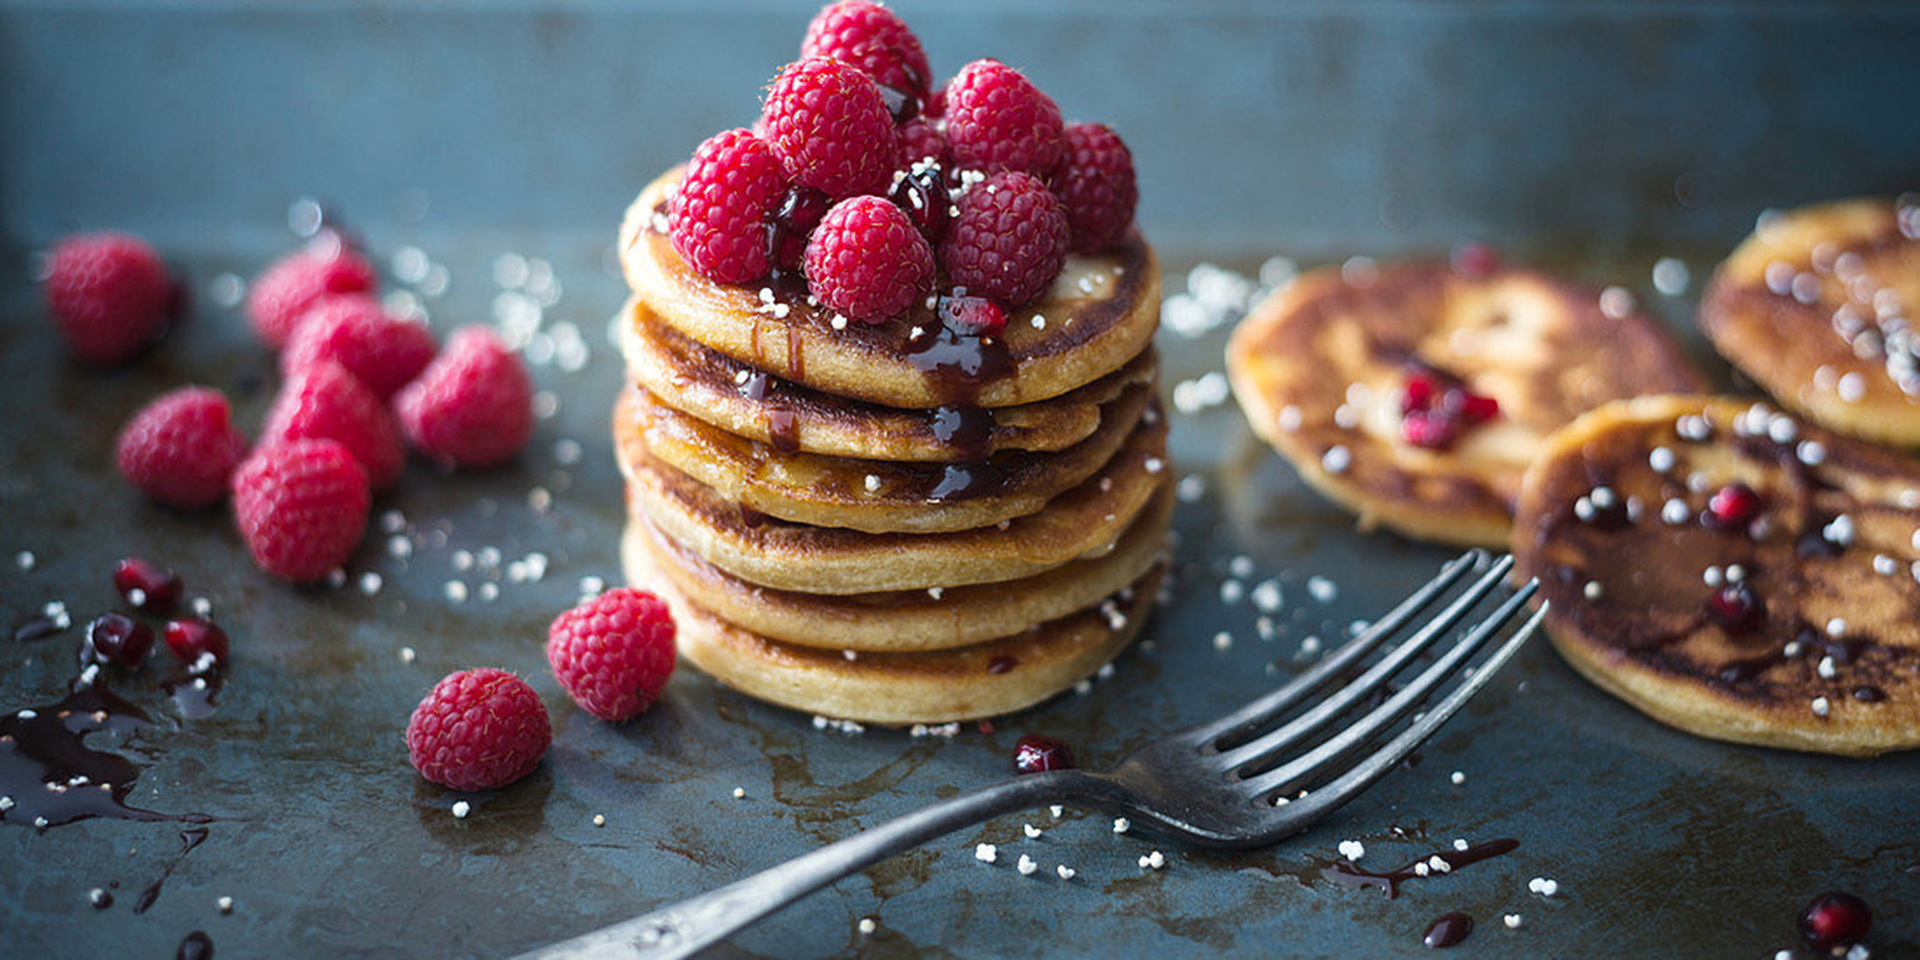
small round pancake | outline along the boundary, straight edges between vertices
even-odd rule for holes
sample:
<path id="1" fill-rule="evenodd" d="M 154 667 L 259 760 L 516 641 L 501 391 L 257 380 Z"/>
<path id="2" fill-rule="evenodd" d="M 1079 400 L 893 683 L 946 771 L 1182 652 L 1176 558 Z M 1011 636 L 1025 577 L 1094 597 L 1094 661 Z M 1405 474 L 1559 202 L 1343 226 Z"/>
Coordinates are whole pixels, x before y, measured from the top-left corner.
<path id="1" fill-rule="evenodd" d="M 1506 543 L 1521 475 L 1551 432 L 1602 402 L 1643 393 L 1699 391 L 1701 383 L 1659 324 L 1632 310 L 1603 313 L 1598 293 L 1536 271 L 1508 268 L 1470 277 L 1437 262 L 1382 266 L 1370 280 L 1350 282 L 1335 268 L 1312 271 L 1269 297 L 1236 328 L 1227 349 L 1227 370 L 1235 393 L 1254 431 L 1290 460 L 1308 484 L 1359 514 L 1361 527 L 1382 526 L 1412 537 L 1465 545 L 1494 546 Z M 1498 401 L 1498 418 L 1466 429 L 1450 450 L 1420 448 L 1402 438 L 1400 405 L 1410 373 L 1416 363 L 1457 377 L 1472 392 Z"/>
<path id="2" fill-rule="evenodd" d="M 632 379 L 664 403 L 736 436 L 820 455 L 893 461 L 942 462 L 980 459 L 1009 451 L 1060 452 L 1088 438 L 1101 425 L 1101 408 L 1132 386 L 1153 383 L 1158 367 L 1157 353 L 1150 347 L 1116 372 L 1058 397 L 1030 404 L 996 408 L 901 409 L 825 394 L 769 375 L 701 345 L 662 325 L 637 298 L 626 307 L 630 321 L 623 328 L 623 347 Z"/>
<path id="3" fill-rule="evenodd" d="M 1088 677 L 1119 654 L 1137 634 L 1149 613 L 1162 571 L 1157 566 L 1129 587 L 1097 605 L 1001 639 L 951 650 L 903 653 L 845 653 L 773 641 L 731 623 L 690 602 L 653 567 L 649 551 L 626 551 L 628 581 L 657 592 L 671 607 L 677 624 L 676 641 L 682 656 L 723 683 L 749 695 L 785 707 L 822 716 L 886 725 L 961 721 L 1004 715 L 1036 704 Z"/>
<path id="4" fill-rule="evenodd" d="M 1077 560 L 1032 577 L 1004 583 L 844 596 L 828 596 L 767 589 L 732 577 L 666 536 L 643 517 L 632 518 L 623 541 L 623 555 L 646 550 L 654 569 L 691 601 L 750 632 L 795 645 L 867 652 L 905 652 L 950 649 L 1017 634 L 1033 625 L 1069 615 L 1125 588 L 1165 556 L 1173 501 L 1171 491 L 1164 487 L 1111 551 L 1103 556 Z"/>
<path id="5" fill-rule="evenodd" d="M 623 444 L 644 445 L 648 454 L 716 491 L 721 497 L 781 520 L 827 527 L 842 527 L 870 533 L 943 533 L 985 527 L 1039 511 L 1057 495 L 1081 483 L 1108 463 L 1134 430 L 1155 396 L 1151 386 L 1134 386 L 1103 408 L 1101 426 L 1094 434 L 1068 450 L 1051 454 L 1007 453 L 982 461 L 944 464 L 859 460 L 798 452 L 783 453 L 766 444 L 741 438 L 674 410 L 640 387 L 626 389 L 615 409 L 615 432 Z"/>
<path id="6" fill-rule="evenodd" d="M 616 439 L 617 457 L 627 477 L 630 506 L 701 558 L 743 580 L 766 587 L 806 593 L 844 595 L 1000 582 L 1032 576 L 1081 558 L 1107 554 L 1171 475 L 1165 461 L 1166 423 L 1158 414 L 1144 418 L 1117 454 L 1096 475 L 1055 498 L 1040 512 L 992 526 L 941 534 L 879 534 L 785 522 L 754 513 L 650 455 L 644 446 Z"/>
<path id="7" fill-rule="evenodd" d="M 1920 745 L 1920 464 L 1745 400 L 1699 397 L 1648 397 L 1603 406 L 1553 436 L 1525 477 L 1512 544 L 1521 576 L 1538 576 L 1554 644 L 1580 674 L 1658 720 L 1706 738 L 1863 757 Z M 1758 493 L 1758 512 L 1733 527 L 1707 520 L 1708 503 L 1730 483 L 1743 483 Z M 1758 601 L 1747 625 L 1708 605 L 1735 581 Z"/>
<path id="8" fill-rule="evenodd" d="M 1702 300 L 1699 321 L 1719 352 L 1777 400 L 1829 428 L 1868 439 L 1910 446 L 1920 445 L 1920 338 L 1913 327 L 1920 316 L 1920 202 L 1909 197 L 1905 204 L 1884 199 L 1854 200 L 1806 207 L 1768 216 L 1717 270 Z"/>
<path id="9" fill-rule="evenodd" d="M 762 371 L 831 394 L 907 409 L 958 406 L 1002 407 L 1051 399 L 1099 379 L 1127 364 L 1147 347 L 1159 321 L 1161 275 L 1155 254 L 1135 230 L 1112 253 L 1070 256 L 1048 295 L 1011 313 L 1007 330 L 995 337 L 960 337 L 946 330 L 931 309 L 917 303 L 904 317 L 878 325 L 837 320 L 832 310 L 810 303 L 804 291 L 774 286 L 718 286 L 692 270 L 676 253 L 666 232 L 666 200 L 683 173 L 676 168 L 647 186 L 627 212 L 618 242 L 629 286 L 665 324 L 693 340 Z"/>

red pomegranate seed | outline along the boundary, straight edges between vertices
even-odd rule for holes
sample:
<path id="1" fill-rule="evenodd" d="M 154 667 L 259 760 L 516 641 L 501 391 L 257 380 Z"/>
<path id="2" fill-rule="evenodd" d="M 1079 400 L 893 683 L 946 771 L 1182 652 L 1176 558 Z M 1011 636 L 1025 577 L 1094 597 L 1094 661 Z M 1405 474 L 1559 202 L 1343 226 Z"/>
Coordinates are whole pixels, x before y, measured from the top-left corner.
<path id="1" fill-rule="evenodd" d="M 182 581 L 173 573 L 143 559 L 131 557 L 120 561 L 113 576 L 116 589 L 137 609 L 164 616 L 172 612 L 177 606 L 183 591 Z"/>
<path id="2" fill-rule="evenodd" d="M 1814 949 L 1824 951 L 1851 945 L 1864 940 L 1871 927 L 1872 913 L 1867 904 L 1857 896 L 1839 891 L 1829 891 L 1814 898 L 1803 911 L 1800 918 L 1800 932 L 1807 944 Z"/>
<path id="3" fill-rule="evenodd" d="M 1026 774 L 1073 768 L 1072 752 L 1065 742 L 1047 735 L 1034 733 L 1025 735 L 1017 742 L 1014 763 L 1017 773 Z"/>
<path id="4" fill-rule="evenodd" d="M 1733 483 L 1722 487 L 1711 496 L 1704 517 L 1710 525 L 1725 530 L 1744 530 L 1761 512 L 1761 499 L 1758 493 L 1744 483 Z"/>
<path id="5" fill-rule="evenodd" d="M 831 205 L 825 194 L 810 187 L 797 186 L 789 190 L 767 228 L 769 257 L 782 271 L 796 271 L 801 268 L 808 239 Z"/>
<path id="6" fill-rule="evenodd" d="M 1758 627 L 1765 619 L 1765 607 L 1760 597 L 1744 582 L 1724 586 L 1714 592 L 1708 602 L 1709 612 L 1713 619 L 1729 632 L 1737 634 L 1750 632 Z"/>
<path id="7" fill-rule="evenodd" d="M 973 296 L 942 296 L 938 303 L 938 314 L 944 326 L 957 333 L 976 336 L 988 336 L 1000 333 L 1006 326 L 1008 321 L 1005 311 L 990 298 Z"/>
<path id="8" fill-rule="evenodd" d="M 1498 401 L 1492 397 L 1462 391 L 1462 415 L 1470 423 L 1482 423 L 1498 418 L 1500 411 Z"/>
<path id="9" fill-rule="evenodd" d="M 83 650 L 84 659 L 102 662 L 117 662 L 130 668 L 138 668 L 144 661 L 154 643 L 154 632 L 150 627 L 119 613 L 108 613 L 94 620 L 87 628 L 86 646 Z"/>
<path id="10" fill-rule="evenodd" d="M 167 622 L 164 637 L 165 643 L 179 659 L 190 666 L 196 665 L 203 655 L 212 654 L 214 666 L 225 666 L 229 651 L 229 640 L 223 629 L 209 621 L 197 618 L 183 618 Z"/>

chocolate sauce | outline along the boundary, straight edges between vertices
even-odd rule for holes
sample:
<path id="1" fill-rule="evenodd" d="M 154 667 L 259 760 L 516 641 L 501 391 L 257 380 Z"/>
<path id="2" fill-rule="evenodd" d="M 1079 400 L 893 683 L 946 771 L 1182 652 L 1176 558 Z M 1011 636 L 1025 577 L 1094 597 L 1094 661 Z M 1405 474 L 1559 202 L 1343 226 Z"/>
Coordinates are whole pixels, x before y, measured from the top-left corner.
<path id="1" fill-rule="evenodd" d="M 927 499 L 939 502 L 961 500 L 991 495 L 1005 488 L 1007 479 L 1005 472 L 986 460 L 968 463 L 948 464 L 944 466 L 941 478 L 927 495 Z"/>
<path id="2" fill-rule="evenodd" d="M 959 459 L 972 460 L 982 459 L 990 453 L 995 420 L 991 409 L 967 406 L 941 406 L 931 412 L 932 432 L 937 440 L 956 449 L 960 454 Z"/>
<path id="3" fill-rule="evenodd" d="M 1883 701 L 1886 696 L 1885 691 L 1874 685 L 1862 685 L 1854 687 L 1850 694 L 1854 700 L 1865 703 L 1877 703 Z"/>
<path id="4" fill-rule="evenodd" d="M 1339 860 L 1323 865 L 1321 876 L 1349 889 L 1369 888 L 1381 890 L 1389 899 L 1397 897 L 1401 883 L 1424 876 L 1431 877 L 1511 852 L 1519 846 L 1518 839 L 1502 838 L 1471 846 L 1464 850 L 1445 850 L 1419 857 L 1396 869 L 1384 872 L 1369 871 L 1348 860 Z M 1436 857 L 1447 864 L 1447 871 L 1429 870 L 1424 874 L 1416 871 L 1417 865 L 1430 863 Z"/>
<path id="5" fill-rule="evenodd" d="M 1013 360 L 1002 339 L 996 336 L 978 336 L 958 333 L 941 325 L 907 345 L 907 358 L 911 365 L 924 376 L 931 390 L 947 405 L 973 406 L 983 385 L 1010 376 L 1014 371 Z"/>
<path id="6" fill-rule="evenodd" d="M 181 943 L 176 954 L 177 960 L 212 960 L 214 953 L 213 943 L 205 932 L 196 930 L 188 934 Z"/>
<path id="7" fill-rule="evenodd" d="M 764 400 L 771 377 L 767 373 L 753 369 L 745 380 L 739 382 L 738 391 L 747 399 L 758 402 Z"/>
<path id="8" fill-rule="evenodd" d="M 104 890 L 100 890 L 97 897 L 94 898 L 92 902 L 95 909 L 102 910 L 110 908 L 114 902 L 114 898 L 111 892 Z"/>
<path id="9" fill-rule="evenodd" d="M 787 334 L 787 364 L 790 378 L 797 381 L 804 381 L 806 376 L 806 363 L 802 346 L 803 341 L 800 326 L 797 322 L 790 322 L 786 324 Z"/>
<path id="10" fill-rule="evenodd" d="M 150 909 L 161 893 L 165 882 L 172 874 L 186 856 L 206 840 L 210 832 L 204 827 L 194 827 L 182 831 L 181 836 L 182 847 L 163 869 L 162 874 L 140 893 L 133 908 L 134 914 L 141 914 Z"/>
<path id="11" fill-rule="evenodd" d="M 23 623 L 14 631 L 13 638 L 16 642 L 29 642 L 45 638 L 57 634 L 63 629 L 55 619 L 45 616 L 38 616 Z"/>
<path id="12" fill-rule="evenodd" d="M 219 706 L 218 695 L 223 684 L 219 681 L 217 675 L 202 677 L 190 677 L 165 683 L 165 689 L 182 718 L 193 720 L 203 719 L 214 714 Z"/>
<path id="13" fill-rule="evenodd" d="M 749 528 L 756 528 L 764 524 L 767 519 L 767 515 L 742 503 L 738 505 L 739 517 L 742 524 Z"/>
<path id="14" fill-rule="evenodd" d="M 109 731 L 123 738 L 152 724 L 149 714 L 109 690 L 97 676 L 87 683 L 85 675 L 73 684 L 67 697 L 57 703 L 11 713 L 0 718 L 0 797 L 10 798 L 12 804 L 0 814 L 0 821 L 22 824 L 53 826 L 91 817 L 109 817 L 154 822 L 177 818 L 128 806 L 124 802 L 139 775 L 138 767 L 121 755 L 91 749 L 84 741 L 92 732 Z"/>
<path id="15" fill-rule="evenodd" d="M 1473 919 L 1464 913 L 1454 912 L 1437 917 L 1427 929 L 1423 937 L 1423 942 L 1427 947 L 1438 949 L 1454 946 L 1464 941 L 1473 930 Z"/>
<path id="16" fill-rule="evenodd" d="M 799 418 L 793 411 L 776 407 L 770 407 L 765 410 L 764 415 L 770 445 L 777 451 L 784 454 L 794 453 L 799 450 Z"/>
<path id="17" fill-rule="evenodd" d="M 988 673 L 994 675 L 1004 674 L 1012 670 L 1019 662 L 1013 657 L 1005 654 L 993 657 L 989 662 L 987 668 Z"/>

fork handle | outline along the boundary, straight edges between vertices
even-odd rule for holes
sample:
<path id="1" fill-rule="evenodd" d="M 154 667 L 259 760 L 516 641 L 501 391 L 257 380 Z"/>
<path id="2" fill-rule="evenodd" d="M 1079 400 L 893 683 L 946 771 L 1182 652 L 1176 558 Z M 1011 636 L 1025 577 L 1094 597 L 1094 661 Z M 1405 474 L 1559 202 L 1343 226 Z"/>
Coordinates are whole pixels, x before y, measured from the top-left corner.
<path id="1" fill-rule="evenodd" d="M 1066 770 L 1020 776 L 941 801 L 707 893 L 524 955 L 516 960 L 614 960 L 618 958 L 665 960 L 688 956 L 759 919 L 853 872 L 952 832 L 1010 812 L 1089 795 L 1098 790 L 1098 780 L 1080 771 Z"/>

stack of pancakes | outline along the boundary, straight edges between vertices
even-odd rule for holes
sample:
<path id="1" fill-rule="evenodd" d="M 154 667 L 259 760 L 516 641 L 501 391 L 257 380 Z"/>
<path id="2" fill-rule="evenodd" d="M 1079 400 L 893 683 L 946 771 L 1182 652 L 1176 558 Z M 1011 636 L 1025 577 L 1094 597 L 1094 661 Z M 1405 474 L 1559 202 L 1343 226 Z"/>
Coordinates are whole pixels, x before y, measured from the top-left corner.
<path id="1" fill-rule="evenodd" d="M 1143 622 L 1160 577 L 1172 500 L 1152 341 L 1160 303 L 1158 263 L 1138 234 L 1100 256 L 1073 256 L 1042 301 L 1019 308 L 1000 336 L 970 336 L 943 327 L 933 300 L 884 325 L 852 323 L 808 299 L 803 284 L 717 286 L 683 263 L 666 234 L 666 204 L 679 173 L 650 183 L 627 213 L 619 241 L 623 268 L 635 294 L 622 320 L 630 383 L 616 403 L 613 430 L 630 502 L 623 556 L 630 582 L 658 593 L 675 609 L 681 653 L 701 669 L 752 696 L 824 716 L 887 724 L 929 723 L 999 715 L 1036 703 L 1097 671 L 1129 642 Z"/>

